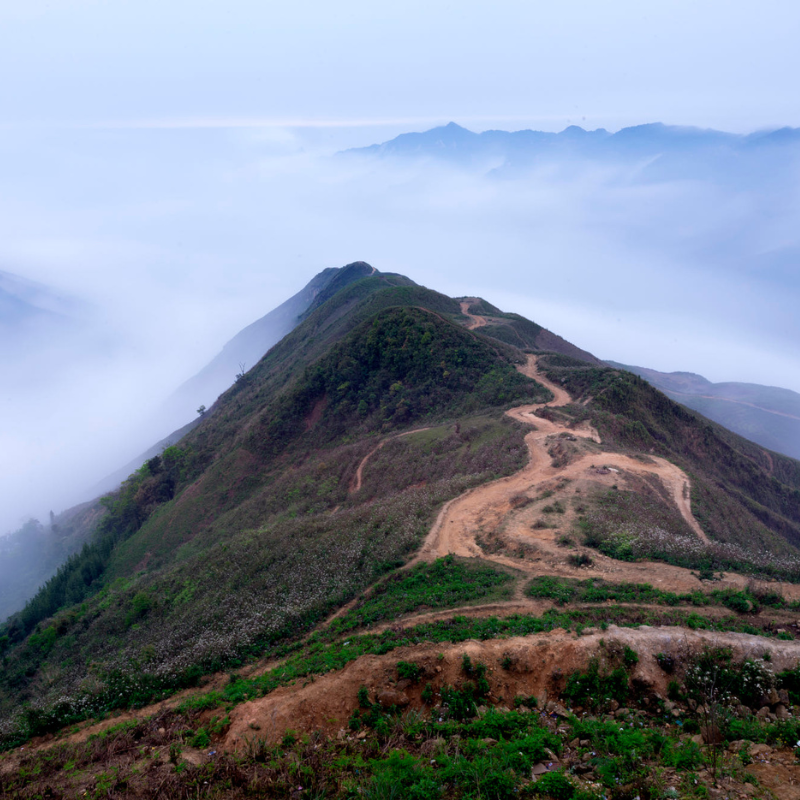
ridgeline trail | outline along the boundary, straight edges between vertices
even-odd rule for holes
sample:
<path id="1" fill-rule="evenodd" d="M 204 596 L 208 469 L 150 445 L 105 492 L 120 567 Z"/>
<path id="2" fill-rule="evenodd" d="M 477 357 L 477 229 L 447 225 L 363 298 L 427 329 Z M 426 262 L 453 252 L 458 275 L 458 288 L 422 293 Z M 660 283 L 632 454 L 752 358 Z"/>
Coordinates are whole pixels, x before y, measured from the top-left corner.
<path id="1" fill-rule="evenodd" d="M 531 524 L 543 509 L 537 507 L 543 496 L 563 495 L 583 482 L 611 488 L 631 477 L 657 479 L 691 531 L 704 542 L 709 540 L 691 511 L 689 479 L 681 469 L 662 458 L 649 455 L 638 458 L 601 449 L 600 434 L 587 423 L 571 426 L 536 414 L 543 409 L 571 405 L 573 399 L 563 387 L 549 380 L 539 369 L 538 356 L 529 354 L 518 370 L 546 387 L 554 395 L 550 402 L 513 407 L 506 415 L 532 429 L 524 436 L 530 460 L 519 472 L 474 488 L 443 505 L 416 556 L 404 568 L 452 554 L 512 568 L 519 577 L 516 590 L 508 600 L 418 612 L 371 628 L 373 634 L 398 624 L 413 625 L 459 616 L 507 616 L 515 614 L 540 614 L 554 606 L 553 600 L 527 597 L 524 592 L 528 578 L 544 575 L 572 578 L 597 578 L 620 583 L 649 583 L 661 590 L 679 593 L 702 589 L 702 582 L 690 570 L 658 562 L 621 562 L 591 550 L 591 566 L 574 566 L 558 540 L 558 529 Z M 269 741 L 278 741 L 285 730 L 323 728 L 334 731 L 344 724 L 359 685 L 379 686 L 382 674 L 393 675 L 398 657 L 431 658 L 444 649 L 453 665 L 465 647 L 474 649 L 474 658 L 495 662 L 510 650 L 530 648 L 527 637 L 450 645 L 424 643 L 379 656 L 362 656 L 342 670 L 313 682 L 283 687 L 262 698 L 242 703 L 231 712 L 231 726 L 221 747 L 233 751 L 246 746 L 252 731 L 262 729 Z M 744 634 L 714 634 L 680 628 L 631 630 L 612 627 L 608 634 L 654 653 L 664 648 L 664 641 L 679 634 L 687 642 L 694 636 L 698 647 L 723 640 L 748 652 L 757 647 L 775 650 L 775 659 L 795 657 L 800 643 L 775 642 Z M 580 666 L 588 657 L 597 637 L 585 637 L 577 647 L 569 634 L 558 630 L 535 635 L 535 647 L 547 649 L 553 664 Z M 162 702 L 100 722 L 92 723 L 65 738 L 69 741 L 79 741 L 125 719 L 144 718 L 179 703 L 187 697 L 223 685 L 229 679 L 226 672 L 211 677 L 202 689 L 189 689 Z M 395 439 L 428 430 L 419 428 L 384 438 L 361 459 L 348 490 L 351 495 L 362 489 L 364 473 L 377 453 Z M 583 443 L 566 463 L 557 466 L 548 449 L 562 439 Z M 468 312 L 475 299 L 460 301 L 470 331 L 487 325 L 488 318 Z M 242 669 L 242 675 L 255 676 L 279 665 L 280 661 L 266 659 Z M 728 572 L 717 587 L 745 588 L 749 580 L 744 576 Z M 494 541 L 523 547 L 523 557 L 506 553 L 503 547 L 485 547 L 494 536 Z M 787 600 L 800 599 L 800 585 L 779 584 Z M 505 687 L 506 701 L 516 692 L 542 689 L 529 683 Z M 359 603 L 358 597 L 342 607 L 319 627 L 324 627 Z M 560 515 L 559 528 L 568 530 L 575 517 L 571 512 Z M 707 616 L 720 617 L 729 612 L 722 607 L 704 609 Z M 52 744 L 40 742 L 33 746 L 47 747 Z"/>

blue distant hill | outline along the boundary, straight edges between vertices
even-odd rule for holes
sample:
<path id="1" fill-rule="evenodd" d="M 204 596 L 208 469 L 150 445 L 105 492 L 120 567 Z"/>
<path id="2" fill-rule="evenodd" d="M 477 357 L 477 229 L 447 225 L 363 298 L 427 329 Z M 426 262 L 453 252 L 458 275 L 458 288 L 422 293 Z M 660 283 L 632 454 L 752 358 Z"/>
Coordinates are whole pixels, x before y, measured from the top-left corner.
<path id="1" fill-rule="evenodd" d="M 657 161 L 651 177 L 661 177 L 660 171 L 703 173 L 715 167 L 722 167 L 733 157 L 740 161 L 743 154 L 757 160 L 788 149 L 800 151 L 800 129 L 786 128 L 743 135 L 714 130 L 654 123 L 624 128 L 615 133 L 600 129 L 590 131 L 574 125 L 556 133 L 530 130 L 510 131 L 490 130 L 476 134 L 455 122 L 426 131 L 405 133 L 383 143 L 342 151 L 341 156 L 368 156 L 382 158 L 430 158 L 466 166 L 485 166 L 500 174 L 535 165 L 542 161 L 565 159 L 585 159 L 615 161 L 638 161 L 653 159 Z"/>
<path id="2" fill-rule="evenodd" d="M 663 373 L 652 369 L 606 361 L 610 365 L 635 373 L 675 400 L 699 412 L 738 434 L 776 452 L 800 459 L 800 394 L 784 388 L 737 382 L 712 383 L 700 375 L 686 372 Z"/>

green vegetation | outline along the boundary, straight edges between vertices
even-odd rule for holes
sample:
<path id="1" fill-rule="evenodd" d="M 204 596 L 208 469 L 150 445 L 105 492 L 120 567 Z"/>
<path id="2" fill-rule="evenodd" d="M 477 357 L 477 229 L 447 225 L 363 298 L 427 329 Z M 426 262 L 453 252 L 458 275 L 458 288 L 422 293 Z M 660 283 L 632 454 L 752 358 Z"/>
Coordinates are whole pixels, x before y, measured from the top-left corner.
<path id="1" fill-rule="evenodd" d="M 432 432 L 418 443 L 425 458 L 410 458 L 405 472 L 382 470 L 376 459 L 377 492 L 383 493 L 380 476 L 388 475 L 393 482 L 382 498 L 361 503 L 347 494 L 348 475 L 339 465 L 359 463 L 351 447 L 321 453 L 298 469 L 282 475 L 261 498 L 260 514 L 268 500 L 276 505 L 270 524 L 236 531 L 248 508 L 217 520 L 216 526 L 230 525 L 235 529 L 217 543 L 199 533 L 184 549 L 185 555 L 170 570 L 116 579 L 78 607 L 56 614 L 46 648 L 34 637 L 6 651 L 4 669 L 0 675 L 0 708 L 15 730 L 13 710 L 22 700 L 35 701 L 35 708 L 62 708 L 52 718 L 79 719 L 109 708 L 147 702 L 197 682 L 201 675 L 244 663 L 248 659 L 275 652 L 302 636 L 337 608 L 401 563 L 427 532 L 438 505 L 477 484 L 518 468 L 526 454 L 515 424 L 497 419 L 462 420 L 458 434 L 450 428 Z M 463 567 L 457 563 L 409 572 L 408 590 L 417 580 L 413 603 L 444 605 L 503 595 L 507 574 Z M 157 556 L 160 547 L 170 547 L 181 534 L 180 526 L 161 527 L 171 519 L 158 510 L 139 533 L 118 547 L 112 558 L 112 567 L 123 558 L 133 565 L 145 556 L 134 544 Z M 383 607 L 380 592 L 364 606 L 365 622 L 400 610 Z M 33 729 L 54 725 L 50 712 L 25 711 Z M 321 497 L 319 474 L 342 476 L 329 494 Z M 93 692 L 86 693 L 81 662 L 93 661 Z M 49 663 L 54 681 L 45 688 L 32 678 Z M 443 582 L 438 589 L 418 582 L 432 568 Z M 339 623 L 349 627 L 360 624 L 358 608 Z M 291 514 L 287 496 L 296 507 L 314 509 L 316 513 Z M 392 581 L 387 586 L 388 596 L 401 600 Z M 397 441 L 413 451 L 415 436 Z M 392 442 L 377 455 L 391 457 Z M 337 502 L 343 506 L 334 514 L 327 510 Z"/>
<path id="2" fill-rule="evenodd" d="M 787 546 L 783 543 L 776 552 L 772 549 L 756 549 L 750 543 L 746 548 L 729 542 L 712 541 L 708 544 L 701 541 L 690 531 L 676 510 L 654 496 L 649 496 L 643 491 L 629 491 L 616 490 L 599 492 L 586 498 L 587 511 L 577 519 L 577 529 L 584 543 L 615 559 L 627 561 L 643 560 L 658 560 L 686 568 L 698 570 L 705 576 L 715 572 L 730 571 L 794 581 L 800 580 L 800 558 L 780 553 Z"/>
<path id="3" fill-rule="evenodd" d="M 616 713 L 571 714 L 563 716 L 490 708 L 461 714 L 446 691 L 433 708 L 406 711 L 378 706 L 364 686 L 359 690 L 349 727 L 336 736 L 285 734 L 279 744 L 267 744 L 258 728 L 238 753 L 223 752 L 220 743 L 228 728 L 229 718 L 189 708 L 160 712 L 150 719 L 121 723 L 83 742 L 16 754 L 15 769 L 0 769 L 0 795 L 11 798 L 52 797 L 55 786 L 63 800 L 112 795 L 241 798 L 247 797 L 412 798 L 416 800 L 506 800 L 541 797 L 562 800 L 692 797 L 707 797 L 722 778 L 727 792 L 743 794 L 758 781 L 748 769 L 752 742 L 792 749 L 800 736 L 800 720 L 793 718 L 773 722 L 736 712 L 730 703 L 718 718 L 716 746 L 691 737 L 703 725 L 704 713 L 689 711 L 690 700 L 680 701 L 681 719 L 665 712 L 664 705 L 653 696 L 626 694 L 624 671 L 612 682 L 608 671 L 591 665 L 588 671 L 568 677 L 568 686 L 587 688 L 580 701 L 592 700 L 591 690 L 632 703 Z M 713 649 L 699 654 L 687 667 L 679 694 L 708 700 L 707 677 L 716 670 L 716 679 L 727 688 L 757 686 L 781 686 L 764 665 L 750 660 L 736 665 L 726 650 Z M 481 672 L 481 665 L 465 660 L 460 691 Z M 188 747 L 214 752 L 195 765 L 183 759 Z"/>
<path id="4" fill-rule="evenodd" d="M 162 455 L 149 460 L 125 482 L 117 495 L 104 498 L 101 502 L 108 512 L 100 521 L 92 541 L 85 544 L 80 552 L 73 555 L 60 567 L 56 573 L 5 627 L 12 642 L 20 641 L 35 628 L 37 624 L 65 606 L 79 603 L 97 591 L 115 547 L 136 532 L 158 505 L 172 498 L 177 483 L 180 479 L 187 454 L 176 447 L 168 447 Z"/>
<path id="5" fill-rule="evenodd" d="M 415 308 L 394 308 L 367 320 L 320 360 L 308 368 L 292 390 L 262 414 L 249 439 L 248 446 L 254 452 L 270 455 L 277 454 L 308 428 L 305 422 L 319 404 L 324 404 L 324 424 L 314 429 L 316 442 L 330 440 L 352 431 L 389 430 L 429 417 L 459 416 L 490 407 L 531 400 L 549 394 L 544 388 L 522 375 L 483 342 L 428 311 Z"/>
<path id="6" fill-rule="evenodd" d="M 480 566 L 465 560 L 458 560 L 451 555 L 431 563 L 421 563 L 407 571 L 396 572 L 376 585 L 362 601 L 331 623 L 325 631 L 326 635 L 336 635 L 359 628 L 364 628 L 383 620 L 396 620 L 408 613 L 425 609 L 450 608 L 474 602 L 490 602 L 509 598 L 513 587 L 513 579 L 509 574 L 487 566 Z"/>
<path id="7" fill-rule="evenodd" d="M 236 678 L 223 688 L 197 694 L 182 704 L 184 710 L 228 708 L 241 702 L 268 694 L 276 688 L 306 677 L 340 669 L 360 656 L 369 654 L 382 655 L 400 647 L 427 642 L 461 642 L 470 639 L 491 639 L 547 632 L 559 628 L 580 630 L 589 625 L 682 625 L 690 628 L 717 631 L 737 631 L 754 634 L 775 635 L 770 622 L 764 619 L 762 628 L 736 617 L 708 618 L 694 612 L 619 607 L 591 608 L 547 612 L 541 616 L 524 615 L 478 618 L 457 617 L 400 629 L 389 629 L 377 634 L 357 634 L 331 641 L 325 631 L 316 632 L 304 642 L 277 646 L 270 651 L 273 656 L 286 656 L 286 660 L 278 667 L 255 678 Z M 81 720 L 117 709 L 142 706 L 187 687 L 197 686 L 204 671 L 196 664 L 167 676 L 135 675 L 120 670 L 103 675 L 102 689 L 62 700 L 49 706 L 29 707 L 0 733 L 0 749 L 24 742 L 31 736 L 47 733 Z"/>
<path id="8" fill-rule="evenodd" d="M 706 592 L 698 590 L 680 594 L 658 589 L 649 584 L 609 583 L 599 579 L 576 580 L 551 576 L 540 576 L 532 580 L 526 591 L 529 596 L 554 599 L 560 606 L 569 603 L 605 603 L 609 601 L 634 604 L 641 603 L 675 606 L 682 605 L 702 606 L 721 605 L 739 613 L 756 613 L 764 606 L 779 608 L 800 608 L 798 603 L 787 604 L 778 593 L 753 590 L 716 589 Z"/>

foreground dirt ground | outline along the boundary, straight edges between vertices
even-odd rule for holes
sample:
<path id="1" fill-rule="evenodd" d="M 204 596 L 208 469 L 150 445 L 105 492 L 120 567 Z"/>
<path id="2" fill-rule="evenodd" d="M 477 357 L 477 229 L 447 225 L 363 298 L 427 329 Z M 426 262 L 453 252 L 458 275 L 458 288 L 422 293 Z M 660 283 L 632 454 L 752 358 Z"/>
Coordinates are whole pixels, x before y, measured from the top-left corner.
<path id="1" fill-rule="evenodd" d="M 311 682 L 280 688 L 265 697 L 237 706 L 231 714 L 231 726 L 224 740 L 224 747 L 233 750 L 243 748 L 255 733 L 271 742 L 279 742 L 287 730 L 322 730 L 335 734 L 346 734 L 347 721 L 358 702 L 358 689 L 364 685 L 382 704 L 416 708 L 422 707 L 421 693 L 427 681 L 436 689 L 461 682 L 463 654 L 489 667 L 490 704 L 512 708 L 516 697 L 534 695 L 544 707 L 549 698 L 557 698 L 564 687 L 566 675 L 586 668 L 591 658 L 604 653 L 611 658 L 629 645 L 640 658 L 630 677 L 641 693 L 666 697 L 671 676 L 659 667 L 656 654 L 664 654 L 682 663 L 707 647 L 730 647 L 736 659 L 761 658 L 766 652 L 775 670 L 794 667 L 800 658 L 800 642 L 781 642 L 745 634 L 693 631 L 676 627 L 642 627 L 634 629 L 609 626 L 608 630 L 586 629 L 582 635 L 559 630 L 523 637 L 451 644 L 427 644 L 395 650 L 384 656 L 364 656 L 338 672 L 317 677 Z M 417 683 L 397 680 L 396 664 L 403 660 L 412 660 L 423 669 L 423 676 Z"/>

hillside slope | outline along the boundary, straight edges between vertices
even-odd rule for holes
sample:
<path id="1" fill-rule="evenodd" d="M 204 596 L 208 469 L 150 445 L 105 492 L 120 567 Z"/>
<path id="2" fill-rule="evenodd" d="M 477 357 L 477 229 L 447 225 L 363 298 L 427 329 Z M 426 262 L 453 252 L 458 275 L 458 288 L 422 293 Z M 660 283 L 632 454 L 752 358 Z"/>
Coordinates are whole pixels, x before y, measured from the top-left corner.
<path id="1" fill-rule="evenodd" d="M 220 352 L 201 371 L 181 385 L 168 400 L 162 413 L 169 418 L 190 421 L 201 404 L 210 406 L 218 396 L 234 382 L 236 375 L 251 368 L 265 355 L 268 350 L 294 328 L 308 311 L 351 282 L 372 273 L 373 269 L 362 261 L 339 268 L 328 268 L 317 274 L 303 289 L 259 319 L 244 328 L 225 344 Z"/>
<path id="2" fill-rule="evenodd" d="M 628 366 L 608 361 L 609 365 L 628 370 L 640 376 L 678 402 L 695 410 L 732 431 L 769 449 L 796 459 L 800 458 L 800 394 L 787 389 L 740 382 L 713 383 L 699 375 L 681 372 L 665 373 L 642 367 Z"/>
<path id="3" fill-rule="evenodd" d="M 96 536 L 0 633 L 5 668 L 0 678 L 0 735 L 6 746 L 108 710 L 141 705 L 199 684 L 203 676 L 262 658 L 273 661 L 262 676 L 197 693 L 197 707 L 223 715 L 241 703 L 240 725 L 261 730 L 249 701 L 278 689 L 293 697 L 292 679 L 340 668 L 360 658 L 435 641 L 529 636 L 588 622 L 689 624 L 740 633 L 775 631 L 787 606 L 800 598 L 795 585 L 757 589 L 751 577 L 800 580 L 800 464 L 751 444 L 677 405 L 638 377 L 573 355 L 536 351 L 540 327 L 472 298 L 453 300 L 394 275 L 371 274 L 333 293 L 218 400 L 198 427 L 139 470 L 109 499 Z M 532 338 L 528 353 L 508 343 L 508 329 Z M 351 714 L 359 703 L 352 691 L 335 714 Z M 552 608 L 557 602 L 571 605 L 561 616 Z M 442 698 L 450 690 L 433 677 Z M 730 619 L 730 609 L 749 616 Z M 756 616 L 761 603 L 770 616 Z"/>

